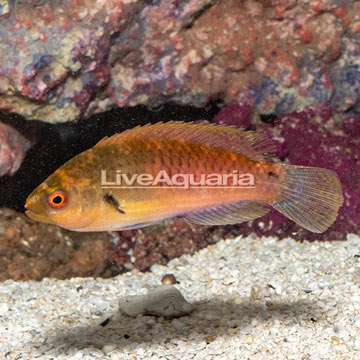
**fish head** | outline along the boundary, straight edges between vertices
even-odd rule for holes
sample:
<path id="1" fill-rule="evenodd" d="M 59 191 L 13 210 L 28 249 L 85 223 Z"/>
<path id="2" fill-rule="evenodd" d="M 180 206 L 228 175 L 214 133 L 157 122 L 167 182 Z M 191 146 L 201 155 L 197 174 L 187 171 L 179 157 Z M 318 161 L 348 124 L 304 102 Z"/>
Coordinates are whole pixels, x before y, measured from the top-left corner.
<path id="1" fill-rule="evenodd" d="M 97 196 L 96 185 L 85 179 L 75 179 L 70 177 L 65 173 L 60 170 L 58 170 L 50 176 L 29 195 L 26 201 L 25 207 L 27 216 L 36 221 L 53 224 L 67 229 L 80 231 L 85 228 L 95 220 L 96 216 L 96 208 L 94 204 L 96 204 Z"/>

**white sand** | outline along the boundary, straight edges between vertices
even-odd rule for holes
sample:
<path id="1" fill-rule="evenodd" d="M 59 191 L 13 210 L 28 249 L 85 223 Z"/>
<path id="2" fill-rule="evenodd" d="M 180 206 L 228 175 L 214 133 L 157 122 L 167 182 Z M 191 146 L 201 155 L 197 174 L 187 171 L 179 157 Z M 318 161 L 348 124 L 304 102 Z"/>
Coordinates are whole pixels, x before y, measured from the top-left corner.
<path id="1" fill-rule="evenodd" d="M 111 279 L 75 279 L 64 281 L 46 279 L 41 282 L 19 282 L 7 281 L 0 284 L 0 359 L 304 359 L 360 359 L 360 256 L 360 238 L 349 234 L 347 242 L 315 243 L 297 243 L 290 239 L 279 242 L 270 238 L 260 239 L 253 237 L 222 241 L 192 256 L 186 256 L 172 261 L 166 266 L 153 266 L 152 273 L 139 273 L 133 272 Z M 191 315 L 170 320 L 149 316 L 127 317 L 118 313 L 118 300 L 121 296 L 146 293 L 150 288 L 160 285 L 162 274 L 173 273 L 181 284 L 176 285 L 188 301 L 196 303 L 195 310 Z M 110 316 L 110 321 L 104 326 L 99 325 Z"/>

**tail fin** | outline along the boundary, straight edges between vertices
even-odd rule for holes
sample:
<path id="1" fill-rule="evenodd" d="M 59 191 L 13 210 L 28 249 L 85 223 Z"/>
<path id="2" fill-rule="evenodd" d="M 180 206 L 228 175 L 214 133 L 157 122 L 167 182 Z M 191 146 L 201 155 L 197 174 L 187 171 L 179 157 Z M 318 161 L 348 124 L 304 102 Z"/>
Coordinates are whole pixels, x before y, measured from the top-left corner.
<path id="1" fill-rule="evenodd" d="M 273 205 L 274 208 L 301 226 L 315 233 L 321 233 L 328 229 L 334 222 L 337 216 L 339 209 L 343 203 L 342 187 L 336 174 L 329 170 L 320 168 L 288 165 L 283 165 L 285 175 L 281 185 L 281 193 L 279 198 Z"/>

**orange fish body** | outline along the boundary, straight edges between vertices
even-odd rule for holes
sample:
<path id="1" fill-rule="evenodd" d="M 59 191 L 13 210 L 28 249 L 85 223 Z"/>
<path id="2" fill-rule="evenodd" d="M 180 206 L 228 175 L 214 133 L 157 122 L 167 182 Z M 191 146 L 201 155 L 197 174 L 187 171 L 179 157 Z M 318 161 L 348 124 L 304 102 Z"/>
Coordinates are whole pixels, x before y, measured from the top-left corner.
<path id="1" fill-rule="evenodd" d="M 68 229 L 80 231 L 104 231 L 130 229 L 152 224 L 167 218 L 181 217 L 188 222 L 200 224 L 233 224 L 257 218 L 267 213 L 271 206 L 310 231 L 319 232 L 325 231 L 335 220 L 343 200 L 340 182 L 333 172 L 323 169 L 271 163 L 268 159 L 274 148 L 273 144 L 263 135 L 224 126 L 204 125 L 171 122 L 135 128 L 102 140 L 94 147 L 76 156 L 58 169 L 30 195 L 26 203 L 27 213 L 33 219 L 58 225 Z"/>

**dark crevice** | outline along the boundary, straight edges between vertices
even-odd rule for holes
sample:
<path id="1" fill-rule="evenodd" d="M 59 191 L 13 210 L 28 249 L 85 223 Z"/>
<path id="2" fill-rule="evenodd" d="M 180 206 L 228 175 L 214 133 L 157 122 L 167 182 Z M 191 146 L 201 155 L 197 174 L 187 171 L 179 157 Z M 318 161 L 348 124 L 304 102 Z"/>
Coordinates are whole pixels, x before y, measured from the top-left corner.
<path id="1" fill-rule="evenodd" d="M 274 123 L 276 119 L 277 115 L 273 113 L 269 113 L 271 114 L 260 114 L 260 118 L 262 122 L 269 124 L 274 124 Z"/>
<path id="2" fill-rule="evenodd" d="M 194 14 L 193 14 L 185 24 L 183 27 L 184 29 L 188 30 L 192 28 L 197 19 L 198 19 L 209 9 L 215 4 L 213 3 L 208 3 L 201 8 Z"/>

